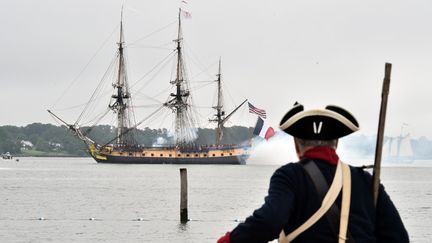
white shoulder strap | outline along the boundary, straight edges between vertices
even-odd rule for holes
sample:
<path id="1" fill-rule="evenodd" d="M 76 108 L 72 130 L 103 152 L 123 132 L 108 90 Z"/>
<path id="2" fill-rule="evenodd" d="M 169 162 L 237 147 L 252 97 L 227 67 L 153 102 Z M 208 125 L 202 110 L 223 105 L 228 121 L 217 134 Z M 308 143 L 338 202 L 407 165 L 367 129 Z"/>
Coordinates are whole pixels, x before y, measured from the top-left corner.
<path id="1" fill-rule="evenodd" d="M 350 169 L 348 165 L 344 163 L 342 163 L 343 184 L 342 195 L 341 213 L 340 220 L 339 239 L 339 243 L 345 243 L 346 239 L 348 225 L 349 217 L 350 202 L 351 194 L 351 178 Z"/>
<path id="2" fill-rule="evenodd" d="M 299 227 L 287 236 L 286 237 L 283 229 L 281 232 L 279 238 L 279 242 L 286 243 L 290 242 L 296 238 L 300 234 L 306 230 L 318 221 L 329 209 L 336 199 L 342 187 L 342 172 L 341 163 L 338 163 L 333 181 L 329 189 L 329 190 L 324 198 L 320 208 L 304 223 Z"/>
<path id="3" fill-rule="evenodd" d="M 345 242 L 346 238 L 347 229 L 349 212 L 349 208 L 351 189 L 351 182 L 350 171 L 349 166 L 340 161 L 338 163 L 333 181 L 325 197 L 324 198 L 320 208 L 304 223 L 295 230 L 286 236 L 284 231 L 282 230 L 279 236 L 279 243 L 288 243 L 294 240 L 296 237 L 309 228 L 319 220 L 329 209 L 336 199 L 344 184 L 342 203 L 341 219 L 339 239 L 339 243 Z"/>

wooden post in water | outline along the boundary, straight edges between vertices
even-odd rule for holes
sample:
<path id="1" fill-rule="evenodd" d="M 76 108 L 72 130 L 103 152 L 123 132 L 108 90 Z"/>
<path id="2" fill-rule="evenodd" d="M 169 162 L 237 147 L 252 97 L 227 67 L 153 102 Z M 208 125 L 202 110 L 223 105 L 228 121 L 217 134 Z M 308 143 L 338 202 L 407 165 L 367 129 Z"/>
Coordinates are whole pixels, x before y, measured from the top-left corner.
<path id="1" fill-rule="evenodd" d="M 392 65 L 391 63 L 385 63 L 385 75 L 383 83 L 382 92 L 382 98 L 381 103 L 379 120 L 377 137 L 375 157 L 373 173 L 373 182 L 372 189 L 373 193 L 374 205 L 376 206 L 377 202 L 380 182 L 380 176 L 381 162 L 382 152 L 384 133 L 386 114 L 387 104 L 389 92 L 390 82 L 391 69 Z"/>
<path id="2" fill-rule="evenodd" d="M 187 169 L 185 168 L 180 168 L 181 189 L 180 196 L 180 219 L 181 223 L 186 223 L 188 220 L 188 211 L 187 206 L 188 202 L 187 183 Z"/>

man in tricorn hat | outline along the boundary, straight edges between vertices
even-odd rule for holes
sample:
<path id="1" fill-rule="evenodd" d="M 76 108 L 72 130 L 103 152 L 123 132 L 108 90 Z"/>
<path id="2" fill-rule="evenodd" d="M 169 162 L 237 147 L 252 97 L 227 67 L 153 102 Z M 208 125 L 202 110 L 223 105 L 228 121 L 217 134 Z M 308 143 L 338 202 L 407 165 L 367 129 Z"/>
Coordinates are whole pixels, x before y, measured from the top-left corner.
<path id="1" fill-rule="evenodd" d="M 306 242 L 311 243 L 318 242 L 322 243 L 329 242 L 409 242 L 408 235 L 397 210 L 381 184 L 376 207 L 374 204 L 372 190 L 372 176 L 361 168 L 349 166 L 340 161 L 335 151 L 338 144 L 338 139 L 359 130 L 359 125 L 354 116 L 344 109 L 336 106 L 328 106 L 324 109 L 304 110 L 303 106 L 296 103 L 292 109 L 287 112 L 280 122 L 280 129 L 294 137 L 295 148 L 300 161 L 296 163 L 289 163 L 277 169 L 271 178 L 268 194 L 262 207 L 254 211 L 252 215 L 230 232 L 228 232 L 218 240 L 218 243 L 255 242 L 267 242 L 279 238 L 279 242 Z"/>

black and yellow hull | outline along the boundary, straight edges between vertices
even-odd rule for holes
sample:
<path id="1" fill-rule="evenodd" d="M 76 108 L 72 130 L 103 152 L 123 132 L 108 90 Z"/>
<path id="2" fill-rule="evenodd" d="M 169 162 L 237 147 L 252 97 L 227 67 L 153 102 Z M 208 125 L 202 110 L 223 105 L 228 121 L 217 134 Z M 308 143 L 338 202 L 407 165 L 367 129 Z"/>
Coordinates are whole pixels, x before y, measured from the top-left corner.
<path id="1" fill-rule="evenodd" d="M 158 148 L 144 149 L 141 151 L 133 151 L 109 149 L 99 150 L 90 148 L 90 155 L 99 163 L 131 164 L 222 164 L 245 164 L 248 157 L 248 147 L 220 147 L 197 151 L 191 150 L 187 151 L 169 148 Z"/>

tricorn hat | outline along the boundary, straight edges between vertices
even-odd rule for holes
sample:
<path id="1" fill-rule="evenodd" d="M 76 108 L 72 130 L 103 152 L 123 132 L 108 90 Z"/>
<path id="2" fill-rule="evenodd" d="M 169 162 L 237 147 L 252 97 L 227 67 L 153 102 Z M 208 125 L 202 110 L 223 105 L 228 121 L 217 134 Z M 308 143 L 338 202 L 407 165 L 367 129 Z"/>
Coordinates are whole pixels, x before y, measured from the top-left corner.
<path id="1" fill-rule="evenodd" d="M 309 140 L 328 140 L 337 139 L 359 130 L 359 124 L 352 114 L 340 107 L 331 105 L 326 106 L 325 109 L 304 110 L 304 106 L 296 102 L 293 108 L 291 109 L 285 114 L 280 123 L 280 129 L 294 137 Z"/>

